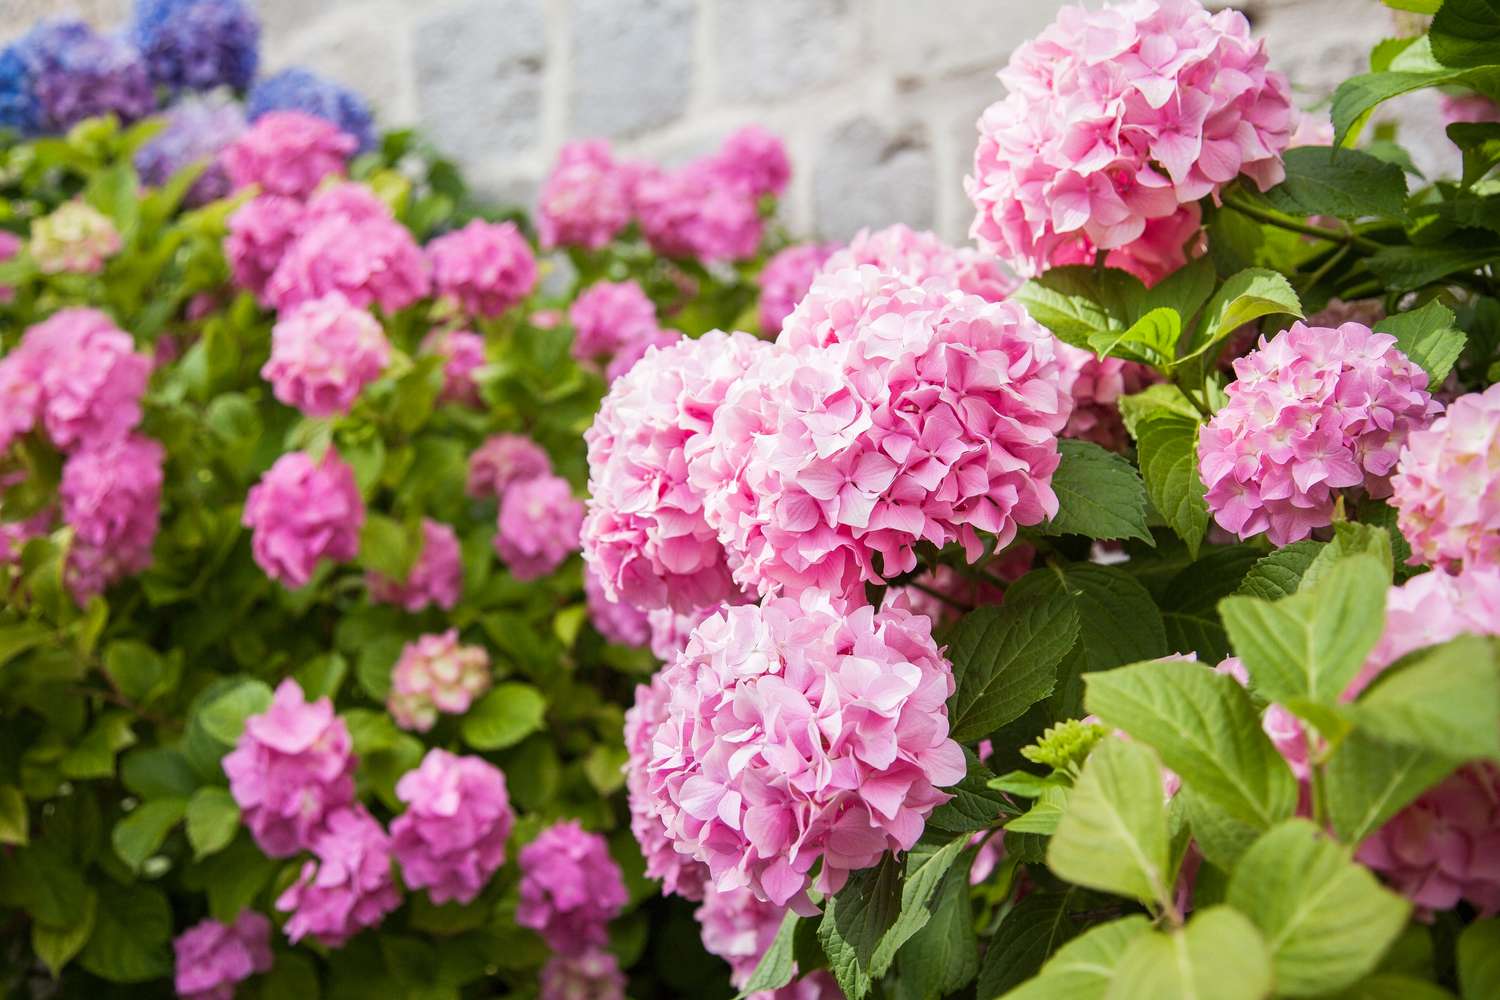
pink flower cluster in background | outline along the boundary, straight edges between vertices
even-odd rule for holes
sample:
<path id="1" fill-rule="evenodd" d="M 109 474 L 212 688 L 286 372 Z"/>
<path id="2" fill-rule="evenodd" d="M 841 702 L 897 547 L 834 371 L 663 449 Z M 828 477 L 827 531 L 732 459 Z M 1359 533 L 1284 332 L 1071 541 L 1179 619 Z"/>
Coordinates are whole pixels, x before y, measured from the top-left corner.
<path id="1" fill-rule="evenodd" d="M 626 979 L 614 955 L 602 949 L 592 949 L 579 955 L 555 954 L 544 965 L 539 976 L 540 1000 L 625 1000 Z"/>
<path id="2" fill-rule="evenodd" d="M 451 300 L 469 317 L 496 318 L 526 298 L 535 287 L 538 276 L 537 265 L 529 244 L 513 222 L 492 223 L 476 219 L 459 229 L 433 239 L 426 248 L 436 294 Z"/>
<path id="3" fill-rule="evenodd" d="M 482 647 L 460 644 L 457 629 L 451 629 L 442 633 L 424 635 L 404 646 L 392 672 L 392 688 L 386 705 L 396 723 L 404 729 L 425 732 L 431 729 L 440 713 L 459 715 L 467 712 L 473 701 L 489 689 L 491 681 L 489 656 Z"/>
<path id="4" fill-rule="evenodd" d="M 390 348 L 380 323 L 364 308 L 357 307 L 338 291 L 304 302 L 284 312 L 273 328 L 271 354 L 260 374 L 270 382 L 277 399 L 311 417 L 325 417 L 347 413 L 360 392 L 384 372 L 390 361 Z"/>
<path id="5" fill-rule="evenodd" d="M 277 898 L 276 909 L 292 914 L 283 928 L 292 944 L 310 936 L 329 948 L 340 948 L 359 931 L 377 926 L 401 904 L 402 893 L 393 873 L 391 839 L 377 820 L 358 804 L 329 813 L 312 838 L 311 849 L 317 859 L 306 861 L 298 879 Z"/>
<path id="6" fill-rule="evenodd" d="M 596 364 L 607 359 L 606 380 L 611 383 L 630 368 L 653 347 L 666 347 L 681 338 L 681 334 L 661 327 L 657 320 L 655 306 L 637 282 L 628 280 L 623 282 L 597 282 L 581 293 L 570 307 L 568 315 L 575 332 L 571 352 L 579 362 Z"/>
<path id="7" fill-rule="evenodd" d="M 277 110 L 262 115 L 244 132 L 220 152 L 220 161 L 235 189 L 256 186 L 263 195 L 279 195 L 300 199 L 308 197 L 327 176 L 344 176 L 349 160 L 357 150 L 357 140 L 324 119 L 297 111 Z"/>
<path id="8" fill-rule="evenodd" d="M 318 462 L 305 452 L 289 452 L 278 459 L 247 494 L 242 523 L 252 530 L 252 552 L 256 562 L 269 577 L 295 590 L 309 583 L 320 561 L 343 562 L 355 558 L 366 511 L 351 467 L 330 448 Z"/>
<path id="9" fill-rule="evenodd" d="M 604 948 L 608 943 L 608 923 L 624 908 L 627 896 L 620 870 L 609 854 L 607 844 L 601 835 L 584 831 L 576 820 L 554 823 L 519 851 L 521 873 L 520 900 L 516 913 L 517 924 L 537 931 L 555 953 L 576 956 Z"/>
<path id="10" fill-rule="evenodd" d="M 701 904 L 695 911 L 704 948 L 709 952 L 725 960 L 731 967 L 730 983 L 741 990 L 746 986 L 760 961 L 773 942 L 787 912 L 786 907 L 763 901 L 746 888 L 720 890 L 709 884 Z M 763 991 L 750 995 L 755 1000 L 840 1000 L 844 996 L 828 971 L 820 970 L 795 979 L 785 987 L 775 991 Z"/>
<path id="11" fill-rule="evenodd" d="M 547 474 L 523 480 L 510 486 L 501 499 L 498 517 L 498 530 L 494 540 L 495 550 L 515 578 L 522 581 L 533 580 L 554 572 L 579 546 L 584 513 L 584 504 L 574 497 L 570 483 L 558 476 Z"/>
<path id="12" fill-rule="evenodd" d="M 837 248 L 837 244 L 820 244 L 812 243 L 787 247 L 771 257 L 766 263 L 758 278 L 761 290 L 759 317 L 761 331 L 764 335 L 773 336 L 780 332 L 783 323 L 806 294 L 816 276 Z"/>
<path id="13" fill-rule="evenodd" d="M 145 570 L 152 562 L 152 550 L 159 526 L 165 450 L 156 440 L 133 434 L 127 437 L 84 449 L 69 456 L 64 465 L 60 491 L 63 519 L 75 529 L 75 538 L 69 552 L 65 576 L 70 590 L 80 606 L 121 578 Z"/>
<path id="14" fill-rule="evenodd" d="M 607 142 L 599 139 L 568 143 L 561 150 L 556 164 L 541 188 L 538 212 L 538 227 L 542 246 L 549 249 L 566 245 L 595 251 L 608 243 L 628 225 L 632 216 L 633 176 L 629 169 L 615 161 Z"/>
<path id="15" fill-rule="evenodd" d="M 462 590 L 463 570 L 460 547 L 456 534 L 449 525 L 425 517 L 422 521 L 423 545 L 417 558 L 404 581 L 372 573 L 367 575 L 367 587 L 372 601 L 397 605 L 414 614 L 430 605 L 450 611 L 457 605 Z"/>
<path id="16" fill-rule="evenodd" d="M 470 457 L 466 490 L 468 495 L 477 499 L 501 498 L 513 484 L 552 473 L 552 466 L 547 453 L 531 439 L 521 434 L 503 433 L 489 437 Z"/>
<path id="17" fill-rule="evenodd" d="M 482 407 L 483 403 L 476 377 L 477 370 L 486 363 L 484 338 L 468 330 L 435 330 L 423 338 L 421 352 L 442 357 L 444 382 L 439 401 L 477 409 Z"/>
<path id="18" fill-rule="evenodd" d="M 1500 565 L 1500 386 L 1492 386 L 1483 392 L 1465 395 L 1452 402 L 1445 413 L 1425 429 L 1412 430 L 1402 451 L 1392 483 L 1392 505 L 1398 510 L 1400 532 L 1412 545 L 1412 562 L 1424 562 L 1441 567 Z"/>
<path id="19" fill-rule="evenodd" d="M 514 822 L 504 775 L 498 768 L 476 756 L 461 757 L 436 748 L 428 751 L 419 767 L 403 775 L 396 785 L 396 795 L 408 808 L 391 825 L 392 845 L 406 885 L 411 889 L 426 889 L 432 903 L 471 903 L 504 861 L 506 842 Z"/>
<path id="20" fill-rule="evenodd" d="M 231 925 L 205 918 L 174 939 L 175 975 L 174 985 L 177 995 L 184 1000 L 233 1000 L 236 985 L 255 974 L 269 972 L 273 964 L 273 955 L 270 943 L 271 923 L 266 916 L 253 910 L 242 910 Z"/>

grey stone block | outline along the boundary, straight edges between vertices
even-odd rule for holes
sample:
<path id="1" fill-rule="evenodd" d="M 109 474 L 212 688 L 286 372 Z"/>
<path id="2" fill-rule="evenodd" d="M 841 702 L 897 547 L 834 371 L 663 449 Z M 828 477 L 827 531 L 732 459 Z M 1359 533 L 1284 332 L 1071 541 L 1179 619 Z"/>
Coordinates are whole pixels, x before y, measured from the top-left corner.
<path id="1" fill-rule="evenodd" d="M 866 116 L 848 121 L 830 133 L 819 156 L 814 175 L 814 219 L 819 236 L 845 240 L 862 227 L 903 222 L 917 228 L 931 228 L 935 217 L 934 158 L 925 131 L 917 124 L 891 129 Z"/>
<path id="2" fill-rule="evenodd" d="M 695 9 L 692 0 L 577 0 L 573 5 L 572 27 L 570 133 L 582 137 L 631 135 L 666 124 L 680 117 L 688 106 L 693 84 L 693 52 Z"/>
<path id="3" fill-rule="evenodd" d="M 718 0 L 715 50 L 719 96 L 732 101 L 781 99 L 848 76 L 859 49 L 860 30 L 853 0 Z"/>

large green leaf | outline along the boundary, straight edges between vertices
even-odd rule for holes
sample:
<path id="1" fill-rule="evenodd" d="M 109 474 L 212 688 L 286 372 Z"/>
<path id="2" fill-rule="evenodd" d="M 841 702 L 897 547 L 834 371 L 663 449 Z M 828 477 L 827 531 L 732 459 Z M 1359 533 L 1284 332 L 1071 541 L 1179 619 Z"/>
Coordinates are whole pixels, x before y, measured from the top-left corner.
<path id="1" fill-rule="evenodd" d="M 1286 150 L 1283 159 L 1286 171 L 1286 179 L 1264 195 L 1275 208 L 1292 215 L 1311 216 L 1333 216 L 1350 221 L 1372 216 L 1400 219 L 1405 215 L 1406 179 L 1400 167 L 1359 151 L 1317 146 L 1305 146 Z"/>
<path id="2" fill-rule="evenodd" d="M 1255 926 L 1230 907 L 1218 906 L 1196 912 L 1184 928 L 1166 933 L 1148 933 L 1135 936 L 1118 962 L 1106 1000 L 1260 1000 L 1271 995 L 1273 979 L 1268 950 Z"/>
<path id="3" fill-rule="evenodd" d="M 1151 933 L 1151 922 L 1142 915 L 1133 915 L 1097 926 L 1062 947 L 1043 967 L 1040 975 L 1005 994 L 1002 1000 L 1103 1000 L 1109 992 L 1116 968 L 1134 941 Z M 991 996 L 981 989 L 980 997 Z"/>
<path id="4" fill-rule="evenodd" d="M 899 864 L 888 853 L 876 867 L 853 873 L 842 890 L 825 901 L 823 916 L 818 929 L 818 938 L 829 961 L 829 968 L 849 1000 L 860 1000 L 869 992 L 871 981 L 869 966 L 884 935 L 895 923 L 901 910 L 901 876 Z"/>
<path id="5" fill-rule="evenodd" d="M 1382 675 L 1360 698 L 1350 711 L 1355 722 L 1364 732 L 1388 742 L 1413 746 L 1436 754 L 1466 758 L 1500 758 L 1500 669 L 1493 640 L 1468 635 L 1440 646 Z"/>
<path id="6" fill-rule="evenodd" d="M 1165 655 L 1169 650 L 1161 612 L 1140 582 L 1120 567 L 1085 562 L 1061 563 L 1042 572 L 1032 574 L 1014 586 L 1024 594 L 1039 591 L 1062 591 L 1074 601 L 1080 623 L 1079 639 L 1089 670 L 1100 670 Z"/>
<path id="7" fill-rule="evenodd" d="M 1416 90 L 1458 83 L 1479 83 L 1493 89 L 1494 73 L 1490 69 L 1471 70 L 1438 68 L 1433 69 L 1386 71 L 1374 72 L 1350 78 L 1340 85 L 1334 93 L 1330 115 L 1335 128 L 1335 144 L 1343 146 L 1356 125 L 1366 114 L 1385 101 Z"/>
<path id="8" fill-rule="evenodd" d="M 995 824 L 1003 812 L 1013 812 L 1013 807 L 1009 805 L 1001 793 L 989 785 L 994 775 L 969 747 L 963 747 L 968 771 L 960 783 L 945 790 L 954 797 L 933 811 L 927 821 L 927 829 L 952 833 L 971 833 L 989 828 Z"/>
<path id="9" fill-rule="evenodd" d="M 188 803 L 185 814 L 187 838 L 198 859 L 225 849 L 232 840 L 239 827 L 241 813 L 238 805 L 226 789 L 211 786 L 199 789 Z"/>
<path id="10" fill-rule="evenodd" d="M 1184 816 L 1192 833 L 1194 843 L 1209 863 L 1223 870 L 1230 870 L 1240 857 L 1257 838 L 1262 831 L 1240 820 L 1196 791 L 1192 786 L 1183 786 L 1177 794 L 1174 805 L 1180 801 Z"/>
<path id="11" fill-rule="evenodd" d="M 1381 741 L 1357 729 L 1342 741 L 1324 767 L 1325 789 L 1330 825 L 1343 843 L 1356 844 L 1376 830 L 1425 790 L 1456 768 L 1461 760 L 1418 748 Z"/>
<path id="12" fill-rule="evenodd" d="M 220 742 L 232 746 L 238 741 L 246 720 L 249 716 L 263 712 L 270 706 L 273 696 L 271 688 L 263 681 L 245 678 L 204 706 L 198 713 L 198 721 L 206 732 Z"/>
<path id="13" fill-rule="evenodd" d="M 160 799 L 143 803 L 117 823 L 112 833 L 112 842 L 116 854 L 133 872 L 138 872 L 145 861 L 159 850 L 167 835 L 182 819 L 189 803 L 182 799 Z"/>
<path id="14" fill-rule="evenodd" d="M 1204 487 L 1198 472 L 1195 445 L 1198 422 L 1191 418 L 1161 413 L 1137 424 L 1138 457 L 1146 489 L 1152 502 L 1171 528 L 1188 546 L 1191 553 L 1196 556 L 1209 520 Z"/>
<path id="15" fill-rule="evenodd" d="M 978 970 L 977 948 L 969 890 L 967 866 L 956 866 L 949 869 L 930 904 L 931 918 L 912 937 L 900 953 L 898 961 L 899 977 L 902 985 L 920 997 L 942 997 L 960 989 L 973 980 Z"/>
<path id="16" fill-rule="evenodd" d="M 1069 904 L 1082 890 L 1070 888 L 1062 891 L 1038 891 L 1025 896 L 1004 917 L 989 942 L 978 977 L 977 994 L 981 997 L 995 997 L 1018 986 L 1035 975 L 1045 962 L 1077 933 L 1077 927 L 1069 914 Z"/>
<path id="17" fill-rule="evenodd" d="M 1230 878 L 1226 901 L 1258 926 L 1270 951 L 1279 996 L 1315 996 L 1342 989 L 1372 970 L 1405 925 L 1411 908 L 1403 898 L 1381 887 L 1371 871 L 1353 861 L 1348 851 L 1329 840 L 1312 822 L 1293 818 L 1265 834 L 1243 855 Z"/>
<path id="18" fill-rule="evenodd" d="M 788 909 L 771 944 L 766 950 L 739 996 L 743 998 L 755 992 L 777 990 L 791 982 L 794 971 L 793 943 L 799 916 Z"/>
<path id="19" fill-rule="evenodd" d="M 1230 654 L 1229 642 L 1216 607 L 1222 598 L 1234 593 L 1257 558 L 1257 550 L 1246 545 L 1212 547 L 1199 558 L 1177 572 L 1157 595 L 1167 634 L 1169 649 L 1175 652 L 1195 652 L 1203 662 L 1215 663 Z"/>
<path id="20" fill-rule="evenodd" d="M 498 685 L 482 699 L 472 707 L 461 723 L 461 731 L 465 742 L 475 750 L 497 750 L 515 745 L 540 728 L 545 715 L 546 699 L 536 688 L 520 682 L 507 682 Z"/>
<path id="21" fill-rule="evenodd" d="M 1066 343 L 1088 350 L 1090 334 L 1106 331 L 1123 331 L 1134 321 L 1136 308 L 1145 294 L 1142 282 L 1123 271 L 1079 265 L 1071 265 L 1051 269 L 1026 283 L 1011 296 L 1024 306 L 1034 319 Z"/>
<path id="22" fill-rule="evenodd" d="M 1286 277 L 1277 272 L 1262 268 L 1249 268 L 1234 275 L 1227 280 L 1205 307 L 1203 326 L 1190 354 L 1185 355 L 1183 360 L 1203 354 L 1243 325 L 1269 315 L 1288 315 L 1300 318 L 1303 314 L 1299 299 Z"/>
<path id="23" fill-rule="evenodd" d="M 98 896 L 92 888 L 86 891 L 82 910 L 73 921 L 62 927 L 52 927 L 37 921 L 32 922 L 31 940 L 33 948 L 39 958 L 56 977 L 68 963 L 77 956 L 92 935 L 97 915 Z"/>
<path id="24" fill-rule="evenodd" d="M 1059 502 L 1058 514 L 1044 527 L 1047 534 L 1077 534 L 1096 539 L 1117 539 L 1134 538 L 1154 544 L 1146 523 L 1147 494 L 1139 472 L 1125 458 L 1090 442 L 1063 438 L 1058 442 L 1062 460 L 1051 481 Z"/>
<path id="25" fill-rule="evenodd" d="M 900 948 L 930 920 L 939 885 L 969 841 L 968 835 L 945 842 L 920 841 L 908 854 L 900 881 L 900 907 L 896 917 L 879 939 L 867 964 L 870 975 L 877 979 L 884 976 Z"/>
<path id="26" fill-rule="evenodd" d="M 119 983 L 141 983 L 169 975 L 172 970 L 170 943 L 172 931 L 172 917 L 166 896 L 157 887 L 141 884 L 120 886 L 105 878 L 97 886 L 99 898 L 94 930 L 80 957 L 80 964 L 103 979 Z"/>
<path id="27" fill-rule="evenodd" d="M 1445 66 L 1454 67 L 1492 66 L 1500 62 L 1500 3 L 1495 0 L 1446 0 L 1435 15 L 1429 31 L 1434 59 Z"/>
<path id="28" fill-rule="evenodd" d="M 1258 560 L 1241 583 L 1237 593 L 1268 601 L 1277 601 L 1296 592 L 1305 574 L 1325 546 L 1323 542 L 1304 540 L 1277 549 Z"/>
<path id="29" fill-rule="evenodd" d="M 1157 307 L 1144 314 L 1123 331 L 1110 331 L 1091 334 L 1088 339 L 1089 346 L 1099 357 L 1113 356 L 1161 368 L 1169 367 L 1174 360 L 1183 328 L 1182 316 L 1171 307 Z"/>
<path id="30" fill-rule="evenodd" d="M 1457 972 L 1463 1000 L 1492 1000 L 1500 995 L 1500 919 L 1492 918 L 1471 923 L 1459 936 L 1457 947 Z"/>
<path id="31" fill-rule="evenodd" d="M 1436 387 L 1442 383 L 1462 353 L 1467 341 L 1466 335 L 1454 325 L 1455 319 L 1453 312 L 1435 299 L 1415 310 L 1386 317 L 1373 325 L 1375 331 L 1395 335 L 1399 349 L 1428 373 L 1430 387 Z"/>

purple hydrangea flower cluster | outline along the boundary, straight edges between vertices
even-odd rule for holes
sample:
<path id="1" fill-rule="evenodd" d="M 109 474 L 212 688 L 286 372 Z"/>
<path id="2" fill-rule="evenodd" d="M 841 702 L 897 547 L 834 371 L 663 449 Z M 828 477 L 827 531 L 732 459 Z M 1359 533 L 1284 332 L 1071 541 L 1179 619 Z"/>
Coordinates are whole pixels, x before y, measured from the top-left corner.
<path id="1" fill-rule="evenodd" d="M 97 33 L 84 21 L 69 19 L 42 21 L 6 51 L 7 56 L 0 68 L 0 121 L 33 133 L 61 133 L 88 118 L 114 113 L 125 124 L 150 114 L 156 108 L 156 97 L 145 62 L 137 51 L 122 37 Z"/>
<path id="2" fill-rule="evenodd" d="M 136 153 L 135 166 L 144 184 L 155 187 L 163 186 L 175 175 L 188 166 L 202 162 L 208 164 L 186 193 L 184 203 L 190 207 L 196 207 L 224 197 L 230 193 L 232 182 L 217 156 L 246 130 L 246 121 L 241 106 L 223 92 L 208 95 L 184 97 L 167 110 L 165 128 Z"/>
<path id="3" fill-rule="evenodd" d="M 241 91 L 250 85 L 258 69 L 260 29 L 258 18 L 243 0 L 137 0 L 130 29 L 131 38 L 144 58 L 153 81 L 172 90 L 205 90 L 224 85 Z"/>
<path id="4" fill-rule="evenodd" d="M 353 91 L 304 68 L 293 67 L 261 80 L 250 90 L 246 100 L 247 115 L 252 122 L 270 111 L 292 110 L 325 119 L 356 139 L 359 153 L 370 151 L 376 145 L 372 111 L 366 101 Z"/>

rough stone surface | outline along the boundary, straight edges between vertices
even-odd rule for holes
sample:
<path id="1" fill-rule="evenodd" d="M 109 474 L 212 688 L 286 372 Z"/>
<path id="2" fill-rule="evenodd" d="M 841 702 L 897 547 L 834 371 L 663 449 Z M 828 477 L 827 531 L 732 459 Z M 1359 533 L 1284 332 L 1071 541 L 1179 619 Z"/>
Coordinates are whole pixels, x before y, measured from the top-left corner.
<path id="1" fill-rule="evenodd" d="M 924 130 L 917 123 L 889 130 L 870 117 L 859 117 L 840 126 L 830 134 L 815 169 L 815 219 L 819 233 L 828 238 L 847 239 L 863 226 L 881 226 L 896 219 L 918 227 L 930 227 L 934 221 L 934 159 Z"/>
<path id="2" fill-rule="evenodd" d="M 1042 30 L 1055 16 L 1061 4 L 1047 0 L 1022 0 L 1002 4 L 991 0 L 946 0 L 939 6 L 902 0 L 874 0 L 876 58 L 902 76 L 928 77 L 951 70 L 991 65 L 996 71 L 1016 45 Z"/>
<path id="3" fill-rule="evenodd" d="M 717 46 L 715 68 L 718 95 L 729 101 L 770 100 L 793 97 L 847 76 L 854 62 L 862 35 L 854 8 L 860 0 L 716 0 Z"/>
<path id="4" fill-rule="evenodd" d="M 667 124 L 681 116 L 687 107 L 693 87 L 692 49 L 696 16 L 694 0 L 575 0 L 573 7 L 572 85 L 570 133 L 577 136 L 624 136 Z"/>

